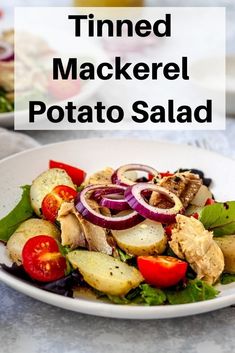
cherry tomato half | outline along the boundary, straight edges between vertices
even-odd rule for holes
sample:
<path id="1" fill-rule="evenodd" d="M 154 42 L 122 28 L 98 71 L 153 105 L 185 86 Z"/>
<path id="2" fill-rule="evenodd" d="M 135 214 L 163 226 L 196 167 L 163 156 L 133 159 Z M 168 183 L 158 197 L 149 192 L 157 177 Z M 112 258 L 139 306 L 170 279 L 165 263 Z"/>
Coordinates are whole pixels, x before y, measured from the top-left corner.
<path id="1" fill-rule="evenodd" d="M 205 204 L 206 205 L 211 205 L 215 203 L 215 200 L 211 198 L 208 198 Z"/>
<path id="2" fill-rule="evenodd" d="M 158 257 L 150 256 L 139 256 L 137 259 L 137 264 L 140 271 L 147 283 L 161 288 L 168 287 L 175 285 L 184 278 L 187 270 L 188 264 L 185 262 L 170 256 L 156 256 Z"/>
<path id="3" fill-rule="evenodd" d="M 60 207 L 63 201 L 69 202 L 73 200 L 77 195 L 76 191 L 70 187 L 63 185 L 59 185 L 54 188 L 51 193 L 47 194 L 44 198 L 42 202 L 42 213 L 45 219 L 46 219 L 52 222 L 55 222 Z"/>
<path id="4" fill-rule="evenodd" d="M 59 247 L 56 241 L 52 237 L 44 235 L 40 235 L 29 239 L 23 247 L 22 256 L 23 267 L 30 277 L 36 280 L 43 282 L 48 282 L 56 280 L 63 277 L 67 268 L 66 261 L 65 257 L 63 257 L 59 250 Z"/>
<path id="5" fill-rule="evenodd" d="M 64 163 L 55 161 L 54 160 L 50 160 L 49 163 L 49 168 L 59 168 L 65 170 L 72 180 L 75 185 L 80 186 L 84 180 L 86 176 L 86 173 L 81 169 L 77 168 L 73 166 L 68 165 Z"/>

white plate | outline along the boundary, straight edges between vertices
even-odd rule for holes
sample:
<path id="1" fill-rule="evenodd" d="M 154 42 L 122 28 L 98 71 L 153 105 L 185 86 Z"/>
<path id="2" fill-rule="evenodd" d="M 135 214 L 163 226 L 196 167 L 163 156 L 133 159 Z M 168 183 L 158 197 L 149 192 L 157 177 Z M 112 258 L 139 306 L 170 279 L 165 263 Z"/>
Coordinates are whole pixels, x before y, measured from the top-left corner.
<path id="1" fill-rule="evenodd" d="M 214 179 L 213 191 L 217 199 L 222 201 L 235 199 L 235 190 L 234 186 L 235 174 L 235 161 L 211 152 L 183 145 L 176 145 L 162 142 L 130 140 L 87 139 L 64 142 L 46 146 L 15 155 L 0 162 L 0 187 L 1 191 L 0 212 L 0 217 L 4 216 L 16 203 L 21 194 L 19 186 L 29 183 L 40 173 L 48 167 L 48 160 L 53 159 L 80 166 L 89 173 L 96 171 L 106 166 L 117 167 L 126 163 L 142 163 L 151 165 L 160 170 L 174 170 L 180 167 L 199 168 L 205 171 L 206 175 Z M 63 308 L 84 313 L 107 317 L 137 319 L 150 319 L 176 317 L 206 312 L 235 304 L 235 283 L 220 287 L 221 292 L 218 298 L 208 301 L 190 304 L 148 307 L 142 306 L 124 306 L 91 301 L 83 299 L 77 300 L 61 296 L 38 289 L 0 270 L 0 280 L 19 291 L 44 302 Z M 0 263 L 9 261 L 5 253 L 5 246 L 0 246 Z"/>
<path id="2" fill-rule="evenodd" d="M 12 127 L 14 123 L 14 112 L 8 112 L 6 113 L 0 113 L 0 126 L 3 127 Z"/>

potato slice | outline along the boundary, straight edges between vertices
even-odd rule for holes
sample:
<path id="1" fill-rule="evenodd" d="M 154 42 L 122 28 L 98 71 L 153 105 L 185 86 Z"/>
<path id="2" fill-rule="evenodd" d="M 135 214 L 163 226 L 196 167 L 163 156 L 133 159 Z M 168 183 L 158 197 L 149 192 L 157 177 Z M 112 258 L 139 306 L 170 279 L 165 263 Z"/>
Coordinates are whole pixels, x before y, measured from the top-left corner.
<path id="1" fill-rule="evenodd" d="M 191 202 L 192 205 L 199 206 L 204 206 L 206 202 L 209 198 L 212 198 L 212 194 L 208 188 L 207 186 L 203 185 L 202 184 L 200 188 Z"/>
<path id="2" fill-rule="evenodd" d="M 235 274 L 235 235 L 226 235 L 228 236 L 219 237 L 215 237 L 213 238 L 219 246 L 222 251 L 223 255 L 224 255 L 225 265 L 224 271 L 230 273 Z"/>
<path id="3" fill-rule="evenodd" d="M 33 182 L 30 191 L 31 204 L 35 212 L 38 216 L 41 216 L 41 208 L 42 202 L 45 196 L 53 190 L 56 186 L 61 185 L 65 185 L 70 187 L 76 190 L 76 188 L 73 183 L 69 175 L 62 169 L 54 168 L 46 171 L 39 175 Z"/>
<path id="4" fill-rule="evenodd" d="M 51 222 L 44 220 L 34 218 L 27 220 L 21 224 L 11 236 L 7 243 L 7 249 L 9 256 L 12 260 L 14 262 L 20 265 L 22 261 L 22 251 L 24 246 L 28 239 L 38 235 L 47 235 L 52 237 L 58 240 L 60 239 L 60 231 Z"/>
<path id="5" fill-rule="evenodd" d="M 165 251 L 167 243 L 167 239 L 162 224 L 160 223 L 148 220 L 146 220 L 141 223 L 133 227 L 126 230 L 113 230 L 112 233 L 119 247 L 123 250 L 129 254 L 135 255 L 137 256 L 146 255 L 161 254 Z"/>
<path id="6" fill-rule="evenodd" d="M 89 285 L 98 290 L 107 294 L 120 296 L 124 295 L 130 291 L 130 289 L 137 287 L 143 280 L 143 278 L 139 271 L 134 267 L 130 266 L 111 256 L 98 252 L 89 251 L 83 250 L 76 250 L 71 252 L 67 256 L 69 261 L 74 268 L 78 268 L 84 279 Z"/>

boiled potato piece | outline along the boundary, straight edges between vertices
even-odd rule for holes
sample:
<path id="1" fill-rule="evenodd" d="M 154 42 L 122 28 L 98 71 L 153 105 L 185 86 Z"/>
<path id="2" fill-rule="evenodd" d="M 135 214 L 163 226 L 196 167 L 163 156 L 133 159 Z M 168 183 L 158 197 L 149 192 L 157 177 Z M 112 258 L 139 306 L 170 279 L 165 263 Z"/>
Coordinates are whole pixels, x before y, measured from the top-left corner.
<path id="1" fill-rule="evenodd" d="M 84 279 L 90 286 L 98 290 L 107 294 L 121 296 L 126 294 L 133 288 L 137 287 L 143 280 L 143 278 L 139 271 L 134 267 L 130 266 L 111 256 L 98 252 L 89 251 L 83 250 L 77 250 L 70 252 L 67 256 L 69 261 L 74 268 L 78 268 Z"/>
<path id="2" fill-rule="evenodd" d="M 161 254 L 165 251 L 167 243 L 167 239 L 162 224 L 160 223 L 148 220 L 146 220 L 141 223 L 133 227 L 126 230 L 113 230 L 112 233 L 119 247 L 127 253 L 138 256 L 145 255 Z"/>
<path id="3" fill-rule="evenodd" d="M 189 205 L 185 211 L 185 215 L 190 216 L 195 213 L 200 213 L 203 208 L 202 206 L 190 205 L 190 207 Z"/>
<path id="4" fill-rule="evenodd" d="M 20 265 L 22 261 L 22 251 L 24 246 L 28 239 L 38 235 L 47 235 L 52 237 L 58 240 L 60 239 L 60 231 L 50 222 L 45 220 L 33 218 L 28 220 L 27 220 L 21 224 L 11 236 L 7 243 L 7 249 L 9 256 L 12 260 L 14 262 Z"/>
<path id="5" fill-rule="evenodd" d="M 63 169 L 53 168 L 44 172 L 37 177 L 33 182 L 30 191 L 30 196 L 32 207 L 37 215 L 41 217 L 41 208 L 42 202 L 45 196 L 53 190 L 56 186 L 61 185 L 65 185 L 70 187 L 76 190 L 76 188 L 73 183 L 69 175 Z"/>
<path id="6" fill-rule="evenodd" d="M 191 202 L 192 205 L 199 206 L 204 206 L 206 202 L 209 198 L 212 198 L 212 194 L 208 188 L 207 186 L 203 185 L 202 184 L 195 196 Z"/>
<path id="7" fill-rule="evenodd" d="M 235 274 L 235 235 L 226 235 L 228 236 L 219 237 L 215 237 L 213 238 L 219 246 L 221 249 L 223 253 L 225 262 L 225 266 L 224 271 L 230 273 Z"/>

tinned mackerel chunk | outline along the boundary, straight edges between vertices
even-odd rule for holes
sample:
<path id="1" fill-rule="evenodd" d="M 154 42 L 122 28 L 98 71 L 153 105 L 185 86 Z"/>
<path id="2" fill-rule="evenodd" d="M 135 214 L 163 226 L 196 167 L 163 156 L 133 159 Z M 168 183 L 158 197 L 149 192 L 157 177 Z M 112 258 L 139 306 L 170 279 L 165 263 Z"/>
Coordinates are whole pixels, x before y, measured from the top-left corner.
<path id="1" fill-rule="evenodd" d="M 172 176 L 165 177 L 161 179 L 158 185 L 165 188 L 173 193 L 179 197 L 185 209 L 193 199 L 196 194 L 201 186 L 202 185 L 202 181 L 198 175 L 188 172 L 182 173 L 176 173 Z M 161 208 L 168 208 L 173 205 L 167 200 L 162 200 L 161 195 L 156 192 L 153 192 L 150 199 L 150 205 L 157 206 Z"/>
<path id="2" fill-rule="evenodd" d="M 64 202 L 62 205 L 58 214 L 58 220 L 61 225 L 61 239 L 62 245 L 67 245 L 74 249 L 80 247 L 84 247 L 90 250 L 101 252 L 106 254 L 111 255 L 113 251 L 113 247 L 109 244 L 108 239 L 106 232 L 106 229 L 95 225 L 89 222 L 82 217 L 76 210 L 73 203 Z M 96 205 L 91 205 L 95 208 L 96 208 Z M 96 211 L 99 212 L 97 207 Z"/>
<path id="3" fill-rule="evenodd" d="M 84 186 L 86 186 L 94 184 L 102 184 L 106 185 L 108 184 L 112 184 L 112 182 L 111 177 L 114 171 L 114 169 L 108 167 L 104 169 L 93 174 L 86 179 L 84 183 Z"/>
<path id="4" fill-rule="evenodd" d="M 200 221 L 192 217 L 187 217 L 183 215 L 176 215 L 176 225 L 172 232 L 172 236 L 169 244 L 171 248 L 178 257 L 188 262 L 192 268 L 197 274 L 197 278 L 201 279 L 210 284 L 215 283 L 224 269 L 224 257 L 222 251 L 213 239 L 213 233 L 206 230 Z"/>

